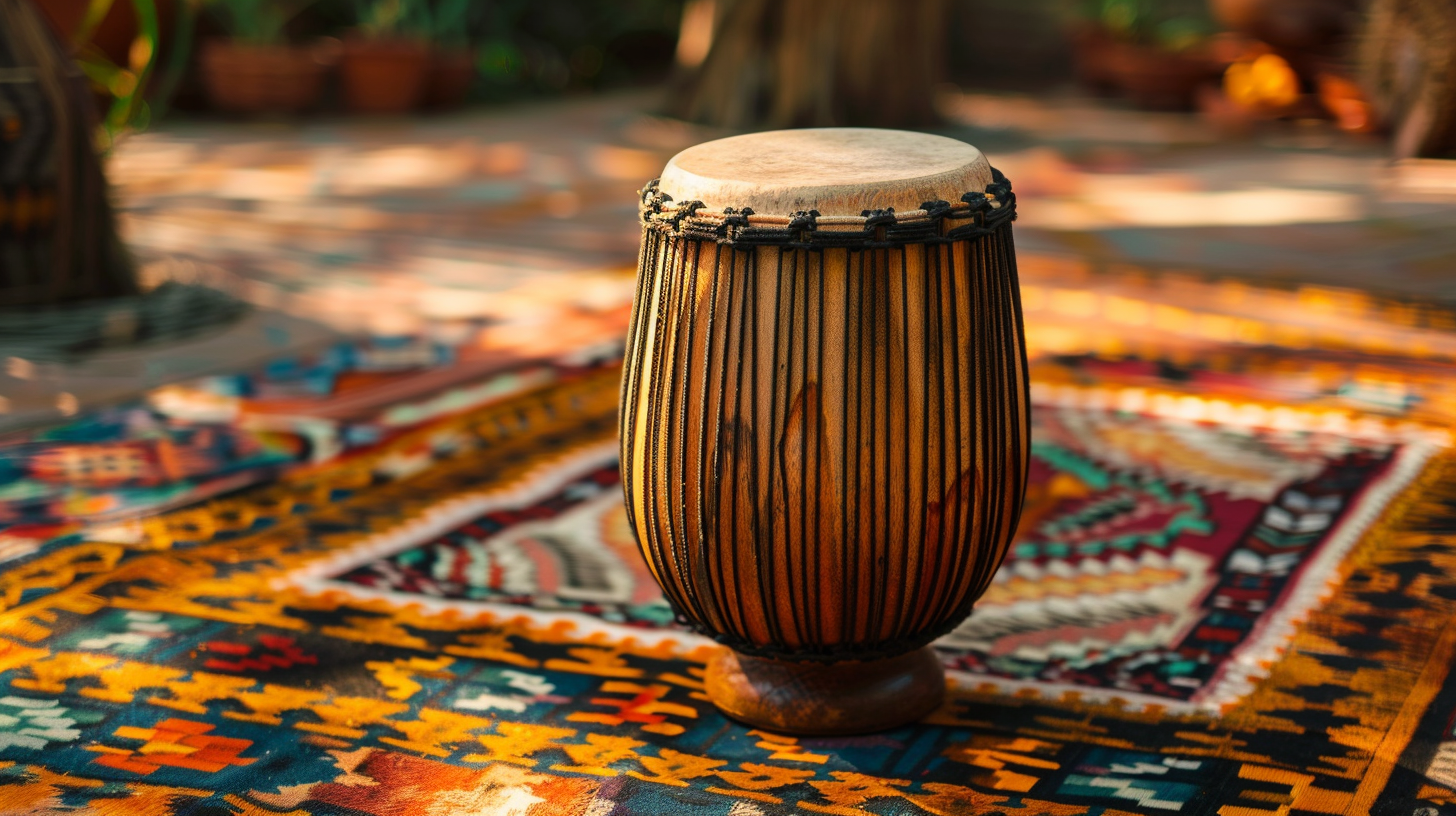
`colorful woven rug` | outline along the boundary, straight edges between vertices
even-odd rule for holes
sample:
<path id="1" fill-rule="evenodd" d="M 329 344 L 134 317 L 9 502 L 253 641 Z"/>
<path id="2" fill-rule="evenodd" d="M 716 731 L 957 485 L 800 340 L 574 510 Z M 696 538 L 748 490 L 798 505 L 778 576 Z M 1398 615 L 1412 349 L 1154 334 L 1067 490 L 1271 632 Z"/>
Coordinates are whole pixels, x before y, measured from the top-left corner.
<path id="1" fill-rule="evenodd" d="M 637 554 L 622 514 L 614 455 L 618 368 L 612 363 L 554 368 L 537 389 L 404 431 L 388 440 L 241 492 L 127 523 L 54 538 L 0 572 L 0 814 L 404 814 L 879 814 L 1440 814 L 1456 806 L 1456 685 L 1447 679 L 1456 650 L 1456 548 L 1451 485 L 1456 468 L 1445 434 L 1414 423 L 1153 389 L 1065 382 L 1074 360 L 1040 367 L 1030 503 L 1012 554 L 971 619 L 939 644 L 954 687 L 944 707 L 914 726 L 859 738 L 799 739 L 749 729 L 719 715 L 702 693 L 702 665 L 713 644 L 677 629 Z"/>

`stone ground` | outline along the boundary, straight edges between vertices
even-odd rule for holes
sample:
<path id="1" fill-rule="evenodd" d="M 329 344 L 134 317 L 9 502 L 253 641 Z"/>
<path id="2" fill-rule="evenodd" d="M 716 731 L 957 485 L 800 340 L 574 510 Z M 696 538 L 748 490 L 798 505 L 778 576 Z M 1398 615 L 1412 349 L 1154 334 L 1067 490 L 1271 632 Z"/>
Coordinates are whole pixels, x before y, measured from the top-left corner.
<path id="1" fill-rule="evenodd" d="M 109 162 L 127 240 L 158 276 L 204 276 L 260 307 L 253 317 L 213 335 L 165 347 L 106 353 L 84 364 L 0 372 L 0 390 L 10 395 L 10 420 L 56 415 L 57 394 L 71 394 L 85 407 L 180 378 L 255 365 L 264 358 L 348 334 L 405 334 L 443 331 L 462 321 L 489 320 L 496 343 L 569 348 L 591 335 L 594 315 L 618 315 L 629 301 L 637 243 L 636 192 L 677 149 L 724 134 L 653 116 L 655 93 L 637 91 L 396 121 L 322 119 L 293 124 L 178 120 L 125 139 Z M 1454 336 L 1424 319 L 1395 329 L 1362 292 L 1419 306 L 1456 302 L 1456 162 L 1390 163 L 1378 141 L 1346 136 L 1321 123 L 1271 123 L 1252 135 L 1230 141 L 1193 115 L 1137 112 L 1073 95 L 1036 97 L 952 92 L 943 101 L 952 123 L 943 132 L 979 145 L 1015 184 L 1021 209 L 1017 229 L 1033 355 L 1099 350 L 1085 330 L 1071 337 L 1059 325 L 1099 315 L 1149 338 L 1181 312 L 1122 319 L 1105 307 L 1130 300 L 1208 315 L 1209 339 L 1222 342 L 1241 318 L 1261 311 L 1312 336 L 1355 333 L 1367 351 L 1418 347 L 1443 358 Z M 1243 283 L 1269 294 L 1259 305 L 1240 300 Z"/>
<path id="2" fill-rule="evenodd" d="M 425 315 L 464 309 L 457 290 L 494 293 L 556 276 L 631 265 L 636 253 L 635 192 L 675 151 L 698 141 L 725 134 L 653 117 L 654 94 L 634 92 L 396 122 L 320 121 L 298 125 L 183 122 L 132 137 L 117 151 L 111 171 L 127 212 L 127 238 L 140 250 L 217 262 L 258 283 L 256 298 L 275 297 L 279 305 L 319 296 L 329 317 L 347 323 L 360 295 L 373 304 L 382 290 L 413 304 Z M 1138 112 L 1075 96 L 1027 97 L 956 93 L 943 100 L 953 123 L 945 132 L 980 146 L 1016 185 L 1022 210 L 1017 232 L 1023 249 L 1080 258 L 1096 266 L 1129 263 L 1243 277 L 1264 284 L 1318 284 L 1456 301 L 1456 186 L 1456 162 L 1388 162 L 1380 142 L 1342 135 L 1321 123 L 1279 123 L 1245 139 L 1225 140 L 1194 115 Z"/>

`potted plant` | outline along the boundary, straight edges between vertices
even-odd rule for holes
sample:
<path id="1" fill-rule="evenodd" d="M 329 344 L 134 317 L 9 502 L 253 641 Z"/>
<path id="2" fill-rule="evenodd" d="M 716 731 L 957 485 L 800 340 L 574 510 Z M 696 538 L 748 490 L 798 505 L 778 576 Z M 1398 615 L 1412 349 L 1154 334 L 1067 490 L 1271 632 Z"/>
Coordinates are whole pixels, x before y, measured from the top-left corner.
<path id="1" fill-rule="evenodd" d="M 312 108 L 319 101 L 330 60 L 327 50 L 321 46 L 305 47 L 289 44 L 286 39 L 286 25 L 305 8 L 311 0 L 210 0 L 208 6 L 230 37 L 205 41 L 200 52 L 203 85 L 214 107 L 221 111 L 240 114 L 296 113 Z"/>
<path id="2" fill-rule="evenodd" d="M 460 107 L 466 99 L 476 75 L 475 54 L 469 39 L 471 0 L 437 0 L 429 13 L 429 26 L 432 50 L 424 91 L 424 104 L 428 109 L 446 110 Z"/>
<path id="3" fill-rule="evenodd" d="M 421 102 L 432 51 L 427 41 L 429 9 L 422 0 L 366 0 L 359 5 L 358 27 L 344 41 L 341 65 L 342 90 L 346 106 L 354 112 L 369 114 L 399 114 L 414 109 Z"/>

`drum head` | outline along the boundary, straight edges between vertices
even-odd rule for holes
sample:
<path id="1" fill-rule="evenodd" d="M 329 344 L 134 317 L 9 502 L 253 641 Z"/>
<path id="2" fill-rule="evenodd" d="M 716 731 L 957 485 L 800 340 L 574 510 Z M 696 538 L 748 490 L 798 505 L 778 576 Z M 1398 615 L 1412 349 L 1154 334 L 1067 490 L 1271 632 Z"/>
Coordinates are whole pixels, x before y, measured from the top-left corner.
<path id="1" fill-rule="evenodd" d="M 827 128 L 762 132 L 712 141 L 689 148 L 670 159 L 657 188 L 677 202 L 700 201 L 709 209 L 750 207 L 757 214 L 787 215 L 816 209 L 823 216 L 859 216 L 866 210 L 894 208 L 898 211 L 914 210 L 929 200 L 959 201 L 963 192 L 983 190 L 992 180 L 991 167 L 977 148 L 952 138 L 915 132 L 859 128 Z"/>

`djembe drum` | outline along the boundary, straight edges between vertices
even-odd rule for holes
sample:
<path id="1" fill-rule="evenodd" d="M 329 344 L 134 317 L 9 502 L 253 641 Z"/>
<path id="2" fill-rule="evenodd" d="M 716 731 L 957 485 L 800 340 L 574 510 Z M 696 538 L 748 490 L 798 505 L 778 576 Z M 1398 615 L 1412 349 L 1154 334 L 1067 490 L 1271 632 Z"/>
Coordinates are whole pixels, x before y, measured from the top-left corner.
<path id="1" fill-rule="evenodd" d="M 1023 330 L 1010 224 L 1015 204 L 1009 185 L 975 148 L 950 138 L 861 128 L 765 132 L 706 143 L 679 153 L 642 195 L 643 242 L 622 387 L 621 463 L 628 516 L 647 562 L 681 622 L 729 647 L 709 662 L 708 695 L 730 717 L 780 731 L 827 734 L 873 731 L 915 720 L 937 707 L 944 694 L 944 672 L 928 644 L 964 619 L 1000 564 L 1018 521 L 1027 476 L 1028 402 Z"/>

